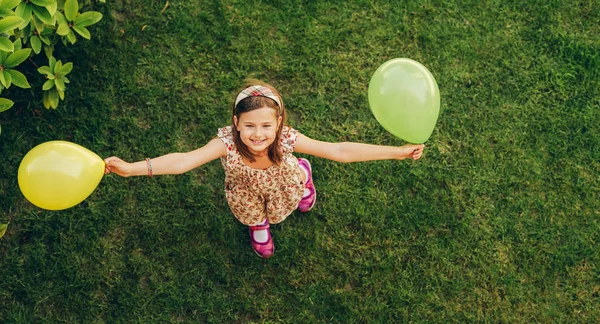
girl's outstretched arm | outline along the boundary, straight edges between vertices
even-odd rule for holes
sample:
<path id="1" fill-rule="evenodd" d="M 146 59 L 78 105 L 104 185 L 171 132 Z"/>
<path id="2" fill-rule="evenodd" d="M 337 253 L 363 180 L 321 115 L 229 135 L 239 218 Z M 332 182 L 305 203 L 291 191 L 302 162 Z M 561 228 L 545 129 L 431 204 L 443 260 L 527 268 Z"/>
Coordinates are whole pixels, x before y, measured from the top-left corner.
<path id="1" fill-rule="evenodd" d="M 378 160 L 411 158 L 417 160 L 421 157 L 424 148 L 424 144 L 409 144 L 397 147 L 393 146 L 386 146 L 349 142 L 334 143 L 315 140 L 308 137 L 300 133 L 298 133 L 295 149 L 296 152 L 307 154 L 340 162 L 353 162 Z"/>
<path id="2" fill-rule="evenodd" d="M 214 138 L 204 146 L 196 150 L 184 153 L 172 153 L 157 157 L 150 160 L 153 175 L 170 174 L 181 174 L 218 158 L 226 155 L 226 147 L 220 139 Z M 145 175 L 149 174 L 149 168 L 146 160 L 130 163 L 124 161 L 117 157 L 113 156 L 105 159 L 106 166 L 105 169 L 105 174 L 114 173 L 124 177 Z"/>

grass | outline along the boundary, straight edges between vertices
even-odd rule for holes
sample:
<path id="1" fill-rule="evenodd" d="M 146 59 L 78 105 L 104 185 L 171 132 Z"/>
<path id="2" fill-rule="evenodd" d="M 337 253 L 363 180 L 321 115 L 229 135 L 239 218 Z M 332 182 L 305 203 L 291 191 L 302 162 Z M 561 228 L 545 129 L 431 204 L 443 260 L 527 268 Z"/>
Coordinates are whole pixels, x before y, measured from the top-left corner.
<path id="1" fill-rule="evenodd" d="M 92 31 L 92 41 L 81 42 L 58 55 L 75 64 L 65 102 L 55 111 L 43 110 L 35 69 L 26 72 L 35 90 L 3 93 L 15 99 L 15 107 L 1 115 L 0 216 L 12 222 L 0 242 L 0 319 L 5 323 L 64 322 L 352 323 L 357 322 L 594 322 L 600 320 L 600 253 L 597 247 L 600 236 L 600 135 L 598 128 L 600 99 L 600 6 L 595 1 L 433 1 L 388 3 L 365 1 L 230 1 L 168 2 L 144 0 L 111 2 L 99 8 L 106 16 Z M 384 161 L 350 164 L 312 159 L 319 199 L 315 210 L 306 215 L 295 214 L 273 229 L 277 250 L 273 258 L 263 261 L 251 251 L 247 230 L 233 218 L 223 197 L 223 173 L 218 160 L 184 175 L 143 178 L 105 177 L 93 194 L 77 207 L 61 211 L 45 211 L 28 204 L 18 189 L 16 175 L 21 158 L 36 144 L 55 139 L 74 141 L 105 157 L 113 154 L 128 160 L 197 148 L 214 136 L 217 128 L 229 123 L 232 94 L 248 76 L 272 82 L 282 93 L 291 115 L 290 124 L 309 136 L 330 141 L 354 141 L 393 145 L 404 144 L 379 126 L 368 109 L 367 90 L 370 77 L 379 65 L 394 57 L 408 57 L 423 63 L 436 76 L 442 99 L 442 113 L 421 161 Z"/>

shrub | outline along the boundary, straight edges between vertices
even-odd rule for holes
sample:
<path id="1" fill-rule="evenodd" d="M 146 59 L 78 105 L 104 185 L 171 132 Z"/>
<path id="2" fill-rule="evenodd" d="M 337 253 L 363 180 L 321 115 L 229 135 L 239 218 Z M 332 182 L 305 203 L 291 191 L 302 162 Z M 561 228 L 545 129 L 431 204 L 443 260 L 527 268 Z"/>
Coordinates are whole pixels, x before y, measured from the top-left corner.
<path id="1" fill-rule="evenodd" d="M 48 60 L 48 65 L 38 68 L 38 72 L 48 80 L 42 86 L 44 107 L 48 109 L 56 109 L 64 96 L 69 81 L 66 76 L 73 68 L 72 62 L 63 63 L 53 56 L 55 45 L 61 43 L 65 46 L 75 43 L 79 37 L 89 40 L 91 36 L 88 27 L 96 23 L 102 19 L 102 14 L 95 11 L 80 12 L 80 3 L 76 0 L 0 0 L 0 93 L 12 85 L 22 88 L 31 88 L 30 84 L 24 74 L 15 69 L 31 56 L 39 54 L 43 51 Z M 0 113 L 9 109 L 15 104 L 11 99 L 0 97 Z"/>

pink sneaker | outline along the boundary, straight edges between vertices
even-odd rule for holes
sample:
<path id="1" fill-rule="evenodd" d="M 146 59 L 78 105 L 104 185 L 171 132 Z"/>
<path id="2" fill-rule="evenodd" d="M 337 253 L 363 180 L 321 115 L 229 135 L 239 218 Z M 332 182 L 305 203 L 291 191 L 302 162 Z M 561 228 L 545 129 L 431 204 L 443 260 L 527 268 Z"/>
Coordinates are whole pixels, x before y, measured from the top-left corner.
<path id="1" fill-rule="evenodd" d="M 273 254 L 275 249 L 273 240 L 269 229 L 270 227 L 268 221 L 266 224 L 254 226 L 249 226 L 250 235 L 251 239 L 251 245 L 256 254 L 260 257 L 265 259 L 271 257 Z M 254 238 L 254 232 L 259 230 L 267 230 L 268 238 L 266 242 L 262 243 L 256 242 Z"/>
<path id="2" fill-rule="evenodd" d="M 307 212 L 311 210 L 314 206 L 316 202 L 316 190 L 314 186 L 312 174 L 311 164 L 308 160 L 303 158 L 298 158 L 299 164 L 305 171 L 309 175 L 305 184 L 305 195 L 308 190 L 308 195 L 302 198 L 298 206 L 298 210 L 301 212 Z"/>

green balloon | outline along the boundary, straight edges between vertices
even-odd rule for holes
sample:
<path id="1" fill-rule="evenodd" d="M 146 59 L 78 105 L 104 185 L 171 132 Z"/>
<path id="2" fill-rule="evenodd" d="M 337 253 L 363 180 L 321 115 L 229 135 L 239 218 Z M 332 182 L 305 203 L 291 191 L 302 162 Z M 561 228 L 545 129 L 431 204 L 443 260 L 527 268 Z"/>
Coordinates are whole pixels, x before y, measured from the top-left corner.
<path id="1" fill-rule="evenodd" d="M 387 61 L 376 70 L 370 81 L 368 91 L 368 99 L 371 110 L 378 122 L 388 131 L 394 135 L 410 143 L 421 144 L 428 140 L 434 129 L 438 118 L 440 107 L 440 98 L 438 86 L 435 79 L 428 69 L 418 62 L 405 58 L 398 58 Z"/>

